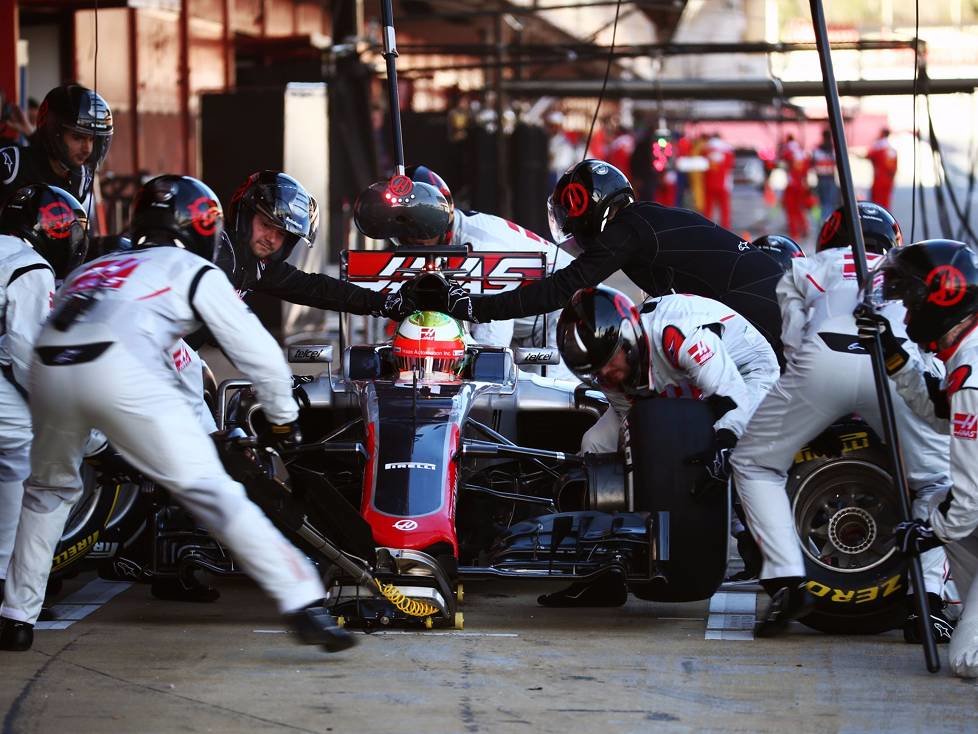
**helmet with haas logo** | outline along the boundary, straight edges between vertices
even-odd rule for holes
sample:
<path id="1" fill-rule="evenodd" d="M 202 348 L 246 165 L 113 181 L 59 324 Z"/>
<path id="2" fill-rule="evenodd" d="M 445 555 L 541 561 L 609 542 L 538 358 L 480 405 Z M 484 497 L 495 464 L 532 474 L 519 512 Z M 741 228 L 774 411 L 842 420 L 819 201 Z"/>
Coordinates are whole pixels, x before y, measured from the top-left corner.
<path id="1" fill-rule="evenodd" d="M 557 346 L 566 365 L 582 380 L 596 383 L 601 387 L 628 393 L 635 392 L 647 386 L 649 361 L 649 344 L 635 304 L 621 292 L 605 286 L 577 290 L 561 314 L 557 326 Z"/>
<path id="2" fill-rule="evenodd" d="M 398 370 L 402 373 L 412 373 L 417 375 L 418 380 L 456 380 L 464 366 L 466 354 L 465 332 L 459 322 L 446 314 L 434 311 L 417 311 L 401 322 L 394 337 L 392 347 Z"/>
<path id="3" fill-rule="evenodd" d="M 601 160 L 586 159 L 567 170 L 558 181 L 548 200 L 548 214 L 553 241 L 558 244 L 574 237 L 581 245 L 601 233 L 609 221 L 619 209 L 635 201 L 635 193 L 629 181 L 619 169 Z"/>
<path id="4" fill-rule="evenodd" d="M 228 214 L 232 237 L 239 261 L 247 262 L 251 252 L 254 216 L 263 216 L 271 226 L 284 234 L 283 244 L 269 259 L 277 261 L 288 259 L 296 245 L 302 242 L 308 247 L 312 246 L 316 238 L 318 229 L 318 206 L 316 201 L 296 179 L 281 172 L 265 170 L 253 174 L 240 186 L 231 199 Z"/>
<path id="5" fill-rule="evenodd" d="M 111 110 L 103 97 L 94 91 L 75 83 L 66 83 L 51 90 L 45 97 L 38 110 L 37 125 L 37 136 L 49 157 L 57 161 L 67 170 L 79 170 L 70 156 L 63 135 L 68 132 L 92 137 L 92 151 L 84 164 L 93 170 L 100 166 L 108 152 L 113 134 L 113 122 Z"/>
<path id="6" fill-rule="evenodd" d="M 223 232 L 224 218 L 220 203 L 215 193 L 202 182 L 192 177 L 175 175 L 161 175 L 145 183 L 134 199 L 131 222 L 131 239 L 134 248 L 161 246 L 175 246 L 193 252 L 208 261 L 216 264 L 230 276 L 233 271 L 234 258 Z"/>
<path id="7" fill-rule="evenodd" d="M 896 219 L 883 207 L 871 202 L 858 202 L 857 210 L 867 252 L 883 254 L 894 248 L 902 246 L 903 242 L 902 231 Z M 839 207 L 825 220 L 820 230 L 816 246 L 816 253 L 831 248 L 852 246 L 854 239 L 847 225 L 843 208 Z"/>
<path id="8" fill-rule="evenodd" d="M 367 237 L 378 239 L 392 239 L 397 245 L 438 244 L 450 227 L 451 217 L 451 208 L 445 197 L 434 185 L 414 180 L 405 175 L 397 175 L 388 180 L 376 182 L 360 193 L 354 205 L 354 220 L 357 227 Z"/>
<path id="9" fill-rule="evenodd" d="M 907 309 L 907 334 L 914 342 L 931 351 L 936 351 L 936 343 L 954 327 L 978 312 L 978 254 L 973 247 L 961 242 L 940 239 L 923 241 L 890 251 L 876 270 L 883 276 L 883 297 L 888 300 L 901 300 Z"/>
<path id="10" fill-rule="evenodd" d="M 785 272 L 791 269 L 793 260 L 797 258 L 804 258 L 805 254 L 801 247 L 789 236 L 776 235 L 765 235 L 753 241 L 755 247 L 766 252 L 780 263 Z"/>
<path id="11" fill-rule="evenodd" d="M 420 164 L 407 167 L 404 173 L 408 176 L 415 182 L 419 182 L 429 184 L 433 186 L 443 195 L 449 206 L 450 212 L 454 212 L 454 202 L 452 192 L 442 177 L 426 166 Z"/>
<path id="12" fill-rule="evenodd" d="M 88 248 L 87 228 L 88 224 L 87 216 L 80 202 L 68 192 L 53 186 L 42 184 L 34 184 L 22 188 L 15 192 L 0 211 L 0 233 L 20 238 L 28 242 L 51 266 L 57 279 L 64 279 L 68 273 L 83 262 Z"/>

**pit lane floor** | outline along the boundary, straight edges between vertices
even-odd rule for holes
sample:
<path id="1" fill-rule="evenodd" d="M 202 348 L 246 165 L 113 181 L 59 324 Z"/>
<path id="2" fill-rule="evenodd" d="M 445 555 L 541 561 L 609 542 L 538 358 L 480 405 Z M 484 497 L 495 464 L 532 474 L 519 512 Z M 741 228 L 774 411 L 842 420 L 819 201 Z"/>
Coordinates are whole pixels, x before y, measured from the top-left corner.
<path id="1" fill-rule="evenodd" d="M 977 731 L 978 684 L 925 673 L 919 648 L 904 644 L 899 633 L 849 638 L 823 636 L 796 625 L 784 639 L 744 641 L 706 638 L 708 602 L 666 606 L 632 599 L 622 609 L 548 610 L 534 604 L 538 589 L 508 582 L 467 583 L 464 631 L 396 632 L 361 635 L 360 646 L 335 656 L 292 643 L 268 600 L 246 580 L 221 579 L 222 598 L 215 604 L 196 605 L 152 600 L 146 586 L 132 586 L 65 630 L 39 630 L 31 652 L 0 654 L 0 706 L 3 734 L 27 732 L 298 732 L 431 733 L 735 731 L 828 732 Z M 59 597 L 69 595 L 91 580 L 91 575 L 69 582 Z"/>

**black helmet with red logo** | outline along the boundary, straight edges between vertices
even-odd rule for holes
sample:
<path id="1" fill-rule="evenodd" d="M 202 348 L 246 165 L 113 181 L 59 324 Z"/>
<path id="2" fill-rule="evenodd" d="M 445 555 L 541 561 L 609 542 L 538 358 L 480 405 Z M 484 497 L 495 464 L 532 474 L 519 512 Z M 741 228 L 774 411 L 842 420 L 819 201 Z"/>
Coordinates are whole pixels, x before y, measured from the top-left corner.
<path id="1" fill-rule="evenodd" d="M 970 316 L 978 312 L 978 253 L 972 246 L 956 241 L 939 239 L 923 241 L 891 250 L 876 270 L 883 275 L 883 297 L 888 300 L 901 300 L 907 309 L 907 334 L 914 342 L 935 352 L 938 340 L 954 327 Z"/>
<path id="2" fill-rule="evenodd" d="M 600 386 L 628 393 L 633 393 L 648 385 L 649 345 L 635 304 L 621 292 L 605 286 L 577 290 L 560 316 L 557 327 L 557 346 L 566 365 L 582 380 L 596 383 Z M 620 351 L 624 357 L 623 367 L 628 373 L 620 375 L 620 380 L 609 382 L 601 376 L 602 369 L 609 365 Z"/>
<path id="3" fill-rule="evenodd" d="M 265 217 L 273 226 L 284 234 L 282 247 L 267 259 L 276 261 L 288 259 L 296 245 L 302 242 L 308 247 L 312 246 L 316 238 L 318 229 L 318 206 L 316 201 L 296 179 L 279 171 L 263 170 L 250 175 L 232 196 L 228 212 L 228 221 L 239 262 L 245 263 L 252 259 L 251 243 L 254 217 L 259 214 Z"/>
<path id="4" fill-rule="evenodd" d="M 776 259 L 786 272 L 791 269 L 792 261 L 797 258 L 804 258 L 805 254 L 801 247 L 790 237 L 775 234 L 773 235 L 765 235 L 753 241 L 753 245 L 758 249 L 763 250 Z"/>
<path id="5" fill-rule="evenodd" d="M 408 176 L 414 181 L 429 184 L 433 186 L 441 192 L 448 204 L 451 212 L 454 212 L 454 202 L 452 192 L 442 177 L 425 165 L 418 164 L 406 168 L 405 173 Z"/>
<path id="6" fill-rule="evenodd" d="M 420 244 L 441 239 L 449 228 L 451 217 L 451 209 L 443 194 L 434 185 L 414 181 L 406 175 L 396 175 L 390 179 L 376 182 L 360 193 L 354 204 L 354 220 L 357 227 L 367 237 L 378 239 L 391 239 L 397 244 Z"/>
<path id="7" fill-rule="evenodd" d="M 601 233 L 612 216 L 622 207 L 635 201 L 635 193 L 629 181 L 619 169 L 601 160 L 586 159 L 567 170 L 558 181 L 548 200 L 548 211 L 552 240 L 558 244 L 572 237 L 576 238 L 581 244 Z"/>
<path id="8" fill-rule="evenodd" d="M 902 246 L 903 240 L 901 229 L 896 219 L 883 207 L 872 202 L 857 202 L 857 209 L 867 252 L 884 254 L 893 248 Z M 839 207 L 825 220 L 820 230 L 816 246 L 816 253 L 831 248 L 852 246 L 854 239 L 847 226 L 843 208 Z"/>
<path id="9" fill-rule="evenodd" d="M 131 222 L 131 239 L 134 248 L 170 245 L 188 250 L 210 262 L 217 264 L 230 276 L 233 272 L 233 255 L 223 235 L 224 219 L 222 208 L 216 194 L 202 182 L 189 176 L 161 175 L 145 183 L 134 199 Z"/>
<path id="10" fill-rule="evenodd" d="M 44 184 L 34 184 L 19 189 L 9 198 L 0 212 L 0 233 L 20 238 L 28 242 L 51 266 L 57 279 L 64 279 L 68 273 L 83 262 L 88 246 L 87 230 L 88 226 L 87 216 L 80 202 L 68 192 L 56 187 Z"/>
<path id="11" fill-rule="evenodd" d="M 49 91 L 39 107 L 37 119 L 37 135 L 48 156 L 59 162 L 68 170 L 78 169 L 68 154 L 68 150 L 63 138 L 64 131 L 68 131 L 93 136 L 93 148 L 85 164 L 93 170 L 97 169 L 107 155 L 113 135 L 113 123 L 111 110 L 103 97 L 94 91 L 75 83 L 65 83 Z"/>

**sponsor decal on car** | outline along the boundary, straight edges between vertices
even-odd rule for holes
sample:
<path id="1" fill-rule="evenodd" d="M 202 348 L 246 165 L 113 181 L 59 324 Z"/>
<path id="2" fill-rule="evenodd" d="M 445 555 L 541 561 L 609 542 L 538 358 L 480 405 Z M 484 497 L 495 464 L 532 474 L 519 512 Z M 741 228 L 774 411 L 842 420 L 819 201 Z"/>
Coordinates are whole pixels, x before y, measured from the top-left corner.
<path id="1" fill-rule="evenodd" d="M 447 257 L 442 266 L 470 293 L 498 293 L 512 290 L 523 284 L 544 278 L 547 274 L 545 253 L 541 252 L 473 252 L 466 256 Z M 347 276 L 349 280 L 371 290 L 392 292 L 397 290 L 400 282 L 423 270 L 426 263 L 423 257 L 407 256 L 385 251 L 348 251 L 347 256 Z"/>
<path id="2" fill-rule="evenodd" d="M 385 463 L 384 468 L 385 470 L 398 469 L 420 469 L 436 471 L 437 467 L 435 463 L 417 462 L 406 461 L 404 462 L 393 462 Z"/>
<path id="3" fill-rule="evenodd" d="M 857 589 L 837 589 L 813 580 L 808 581 L 805 586 L 814 596 L 832 602 L 846 604 L 862 604 L 867 603 L 890 596 L 903 588 L 901 575 L 895 575 L 875 586 Z"/>
<path id="4" fill-rule="evenodd" d="M 418 523 L 413 520 L 406 519 L 404 520 L 400 520 L 393 523 L 393 528 L 404 531 L 409 531 L 417 529 Z"/>
<path id="5" fill-rule="evenodd" d="M 953 435 L 958 438 L 973 440 L 978 439 L 978 416 L 973 414 L 961 413 L 955 413 L 953 417 Z"/>

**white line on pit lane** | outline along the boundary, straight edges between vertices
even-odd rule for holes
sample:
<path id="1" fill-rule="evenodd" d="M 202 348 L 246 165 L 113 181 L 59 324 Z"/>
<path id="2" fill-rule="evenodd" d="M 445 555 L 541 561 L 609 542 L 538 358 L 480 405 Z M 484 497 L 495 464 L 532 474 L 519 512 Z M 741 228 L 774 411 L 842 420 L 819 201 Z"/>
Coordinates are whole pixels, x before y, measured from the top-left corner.
<path id="1" fill-rule="evenodd" d="M 116 596 L 129 588 L 133 584 L 129 582 L 94 579 L 83 587 L 50 608 L 55 619 L 48 621 L 40 621 L 35 624 L 35 630 L 63 630 L 92 613 Z"/>

